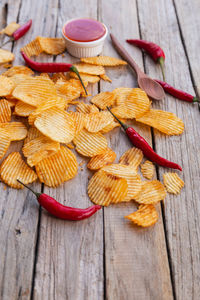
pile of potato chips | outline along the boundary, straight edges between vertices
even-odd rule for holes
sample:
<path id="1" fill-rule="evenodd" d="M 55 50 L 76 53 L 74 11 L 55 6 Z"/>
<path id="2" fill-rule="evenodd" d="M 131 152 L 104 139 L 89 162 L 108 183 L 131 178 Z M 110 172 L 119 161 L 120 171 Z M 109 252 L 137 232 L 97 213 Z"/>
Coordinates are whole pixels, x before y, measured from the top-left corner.
<path id="1" fill-rule="evenodd" d="M 184 184 L 176 173 L 164 173 L 164 186 L 160 181 L 151 179 L 155 176 L 155 167 L 149 160 L 142 163 L 143 157 L 141 150 L 134 148 L 127 150 L 121 157 L 118 163 L 114 163 L 117 154 L 108 146 L 107 140 L 104 134 L 119 126 L 106 107 L 111 107 L 113 112 L 122 120 L 132 119 L 151 126 L 168 135 L 181 134 L 185 128 L 182 120 L 172 113 L 151 109 L 151 102 L 145 92 L 138 88 L 132 88 L 120 87 L 108 92 L 102 92 L 92 97 L 89 102 L 78 98 L 87 97 L 75 73 L 42 74 L 38 75 L 25 66 L 14 66 L 0 76 L 0 160 L 4 157 L 12 141 L 23 140 L 22 152 L 12 152 L 2 162 L 0 168 L 0 175 L 3 182 L 14 188 L 24 188 L 17 182 L 17 178 L 26 184 L 34 182 L 37 178 L 47 186 L 56 187 L 68 180 L 72 179 L 78 173 L 78 165 L 76 156 L 71 149 L 75 147 L 77 153 L 90 158 L 87 167 L 91 170 L 96 171 L 90 180 L 88 186 L 88 194 L 92 202 L 105 206 L 115 203 L 125 202 L 135 200 L 139 206 L 137 211 L 126 217 L 138 225 L 145 227 L 152 225 L 158 220 L 158 214 L 154 205 L 166 197 L 166 190 L 171 193 L 179 193 Z M 90 83 L 96 83 L 101 79 L 111 81 L 106 74 L 104 67 L 123 65 L 127 63 L 117 58 L 102 56 L 91 58 L 85 58 L 75 64 L 86 86 Z M 22 49 L 30 56 L 42 53 L 57 54 L 63 52 L 65 48 L 60 39 L 55 39 L 38 37 Z M 138 170 L 141 165 L 141 172 L 146 181 L 142 180 Z M 11 121 L 11 115 L 18 117 L 18 121 Z"/>

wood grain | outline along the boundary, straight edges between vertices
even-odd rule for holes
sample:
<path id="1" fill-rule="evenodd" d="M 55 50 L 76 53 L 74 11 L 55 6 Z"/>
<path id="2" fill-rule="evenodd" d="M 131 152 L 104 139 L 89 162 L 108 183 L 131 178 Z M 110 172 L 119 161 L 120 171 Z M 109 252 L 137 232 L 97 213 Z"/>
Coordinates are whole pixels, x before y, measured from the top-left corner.
<path id="1" fill-rule="evenodd" d="M 165 219 L 167 239 L 169 246 L 169 253 L 171 260 L 171 266 L 173 277 L 174 288 L 177 299 L 198 299 L 200 294 L 199 280 L 200 272 L 199 245 L 200 247 L 200 227 L 199 214 L 200 210 L 199 201 L 199 182 L 200 150 L 199 131 L 200 121 L 198 107 L 167 96 L 164 102 L 153 103 L 154 108 L 159 108 L 176 113 L 185 122 L 185 132 L 180 136 L 167 137 L 155 131 L 155 143 L 157 152 L 161 155 L 182 165 L 184 171 L 179 175 L 185 180 L 185 187 L 179 196 L 175 196 L 168 194 L 164 204 Z M 194 90 L 192 84 L 186 56 L 180 35 L 177 19 L 172 1 L 149 1 L 143 0 L 138 2 L 140 23 L 143 39 L 150 39 L 154 42 L 159 44 L 164 50 L 166 54 L 166 81 L 176 87 L 182 89 L 194 94 Z M 154 78 L 161 78 L 161 73 L 158 67 L 147 56 L 145 60 L 147 72 Z M 195 10 L 192 4 L 189 12 L 185 6 L 186 11 L 182 22 L 188 23 L 187 19 L 191 11 Z M 167 171 L 159 167 L 159 175 L 162 180 L 162 174 Z M 196 26 L 192 16 L 190 20 L 192 27 Z M 182 7 L 187 3 L 184 1 L 177 1 Z M 194 32 L 190 39 L 194 39 L 194 43 L 196 43 Z M 151 15 L 148 13 L 151 9 Z"/>

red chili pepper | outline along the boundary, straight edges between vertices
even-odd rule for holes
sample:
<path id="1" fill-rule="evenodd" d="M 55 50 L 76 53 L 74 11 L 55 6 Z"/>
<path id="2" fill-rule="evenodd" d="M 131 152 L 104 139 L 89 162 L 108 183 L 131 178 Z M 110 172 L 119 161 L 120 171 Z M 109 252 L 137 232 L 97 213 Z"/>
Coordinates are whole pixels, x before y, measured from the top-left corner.
<path id="1" fill-rule="evenodd" d="M 18 179 L 16 180 L 35 194 L 40 205 L 44 208 L 51 214 L 56 217 L 60 219 L 78 221 L 78 220 L 82 220 L 88 218 L 97 212 L 102 207 L 99 205 L 94 205 L 89 207 L 85 209 L 82 209 L 65 206 L 60 203 L 53 198 L 46 194 L 42 193 L 37 193 L 30 188 L 19 180 Z"/>
<path id="2" fill-rule="evenodd" d="M 193 103 L 195 102 L 199 102 L 199 99 L 196 97 L 181 90 L 176 89 L 167 83 L 156 79 L 154 80 L 159 83 L 167 93 L 177 98 L 177 99 Z"/>
<path id="3" fill-rule="evenodd" d="M 1 47 L 7 44 L 7 43 L 15 41 L 19 39 L 26 34 L 26 33 L 30 28 L 32 25 L 32 21 L 31 19 L 23 25 L 18 28 L 12 35 L 10 39 L 1 45 Z"/>
<path id="4" fill-rule="evenodd" d="M 163 77 L 164 82 L 165 81 L 164 66 L 165 56 L 164 52 L 161 47 L 154 43 L 143 40 L 133 39 L 128 39 L 127 42 L 136 46 L 140 48 L 145 50 L 153 59 L 154 61 L 159 63 L 160 65 Z"/>
<path id="5" fill-rule="evenodd" d="M 85 91 L 85 92 L 87 96 L 87 91 L 82 80 L 80 75 L 76 67 L 71 64 L 63 63 L 42 63 L 31 60 L 22 50 L 21 53 L 25 61 L 30 68 L 38 72 L 51 73 L 65 72 L 72 71 L 77 75 Z"/>
<path id="6" fill-rule="evenodd" d="M 120 121 L 112 112 L 109 108 L 108 106 L 107 108 L 117 121 L 119 122 L 129 138 L 133 145 L 142 151 L 145 156 L 150 160 L 155 163 L 161 166 L 176 169 L 182 171 L 182 168 L 177 164 L 173 162 L 169 161 L 162 157 L 157 154 L 142 136 L 141 136 L 131 127 L 129 127 L 125 124 Z"/>

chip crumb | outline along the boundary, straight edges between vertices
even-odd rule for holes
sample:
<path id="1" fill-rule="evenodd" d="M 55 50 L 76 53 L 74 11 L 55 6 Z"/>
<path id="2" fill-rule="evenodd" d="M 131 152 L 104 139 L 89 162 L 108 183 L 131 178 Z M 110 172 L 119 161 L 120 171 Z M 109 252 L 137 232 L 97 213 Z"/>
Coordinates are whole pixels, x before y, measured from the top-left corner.
<path id="1" fill-rule="evenodd" d="M 74 145 L 73 145 L 70 143 L 66 145 L 69 149 L 74 149 Z"/>
<path id="2" fill-rule="evenodd" d="M 184 181 L 179 177 L 177 173 L 168 172 L 163 174 L 163 181 L 165 186 L 168 193 L 176 194 L 180 194 L 181 190 L 184 186 Z"/>
<path id="3" fill-rule="evenodd" d="M 81 160 L 81 162 L 79 164 L 80 168 L 81 167 L 85 164 L 85 160 Z"/>

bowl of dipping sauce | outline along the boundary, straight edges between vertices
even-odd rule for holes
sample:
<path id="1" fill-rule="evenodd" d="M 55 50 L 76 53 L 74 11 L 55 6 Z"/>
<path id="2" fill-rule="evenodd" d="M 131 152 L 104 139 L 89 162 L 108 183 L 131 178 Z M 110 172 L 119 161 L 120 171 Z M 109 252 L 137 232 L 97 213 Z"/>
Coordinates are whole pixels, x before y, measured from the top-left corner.
<path id="1" fill-rule="evenodd" d="M 78 19 L 72 19 L 67 21 L 64 25 L 62 29 L 63 38 L 65 39 L 67 50 L 71 55 L 79 58 L 84 57 L 90 57 L 99 55 L 102 52 L 104 41 L 108 33 L 107 27 L 102 23 L 96 20 L 89 18 L 82 18 Z"/>

